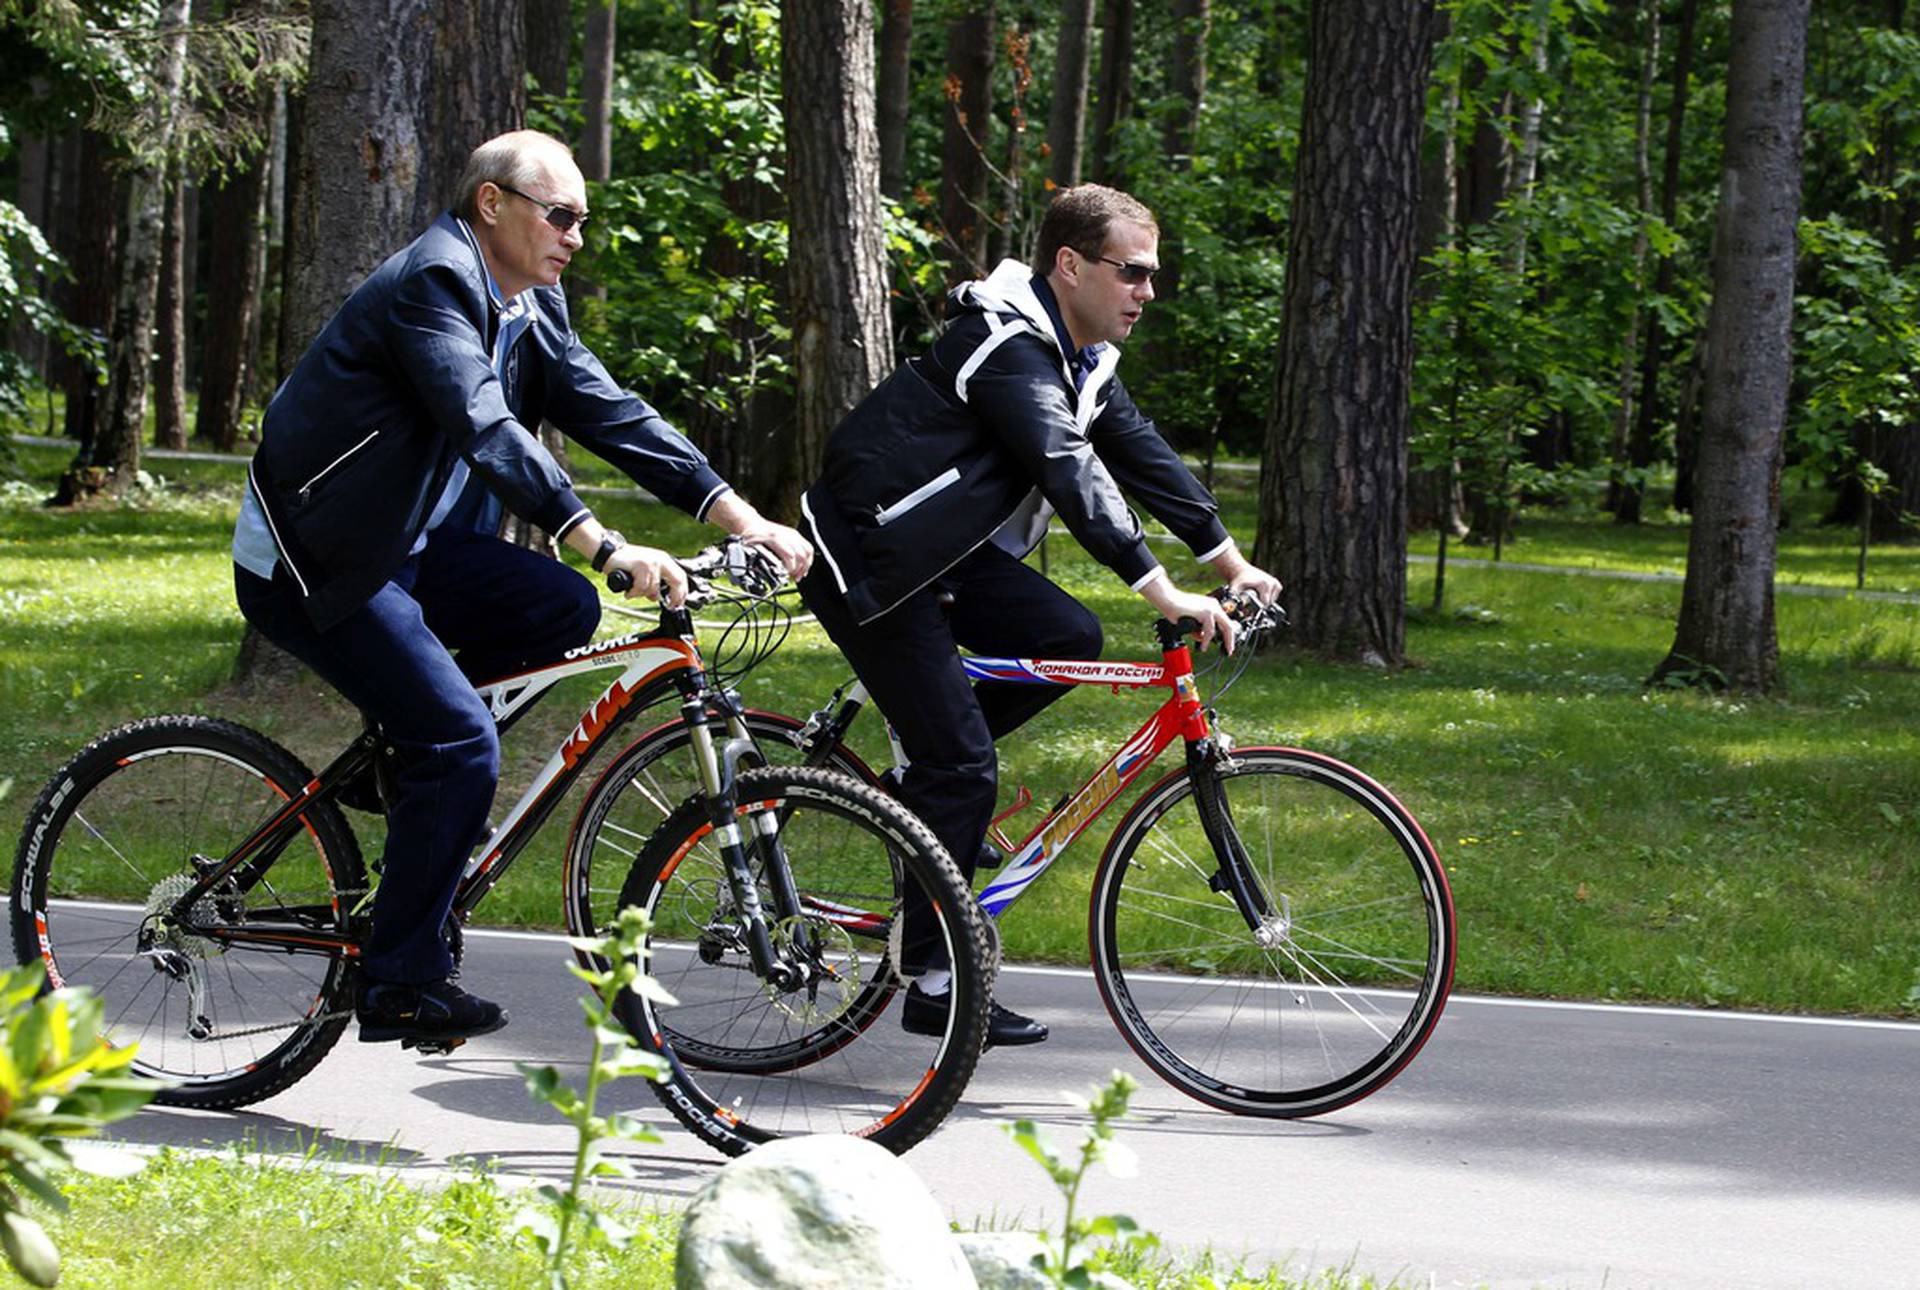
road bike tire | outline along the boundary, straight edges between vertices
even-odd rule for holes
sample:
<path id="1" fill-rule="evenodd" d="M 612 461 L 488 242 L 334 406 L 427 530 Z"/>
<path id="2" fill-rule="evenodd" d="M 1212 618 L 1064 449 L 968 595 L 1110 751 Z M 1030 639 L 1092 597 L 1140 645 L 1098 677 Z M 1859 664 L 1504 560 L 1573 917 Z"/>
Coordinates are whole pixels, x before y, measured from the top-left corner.
<path id="1" fill-rule="evenodd" d="M 785 992 L 758 977 L 737 931 L 740 924 L 704 798 L 685 803 L 656 831 L 633 866 L 622 900 L 647 911 L 651 920 L 648 972 L 675 997 L 671 1004 L 632 994 L 623 996 L 617 1013 L 642 1048 L 667 1058 L 671 1073 L 655 1090 L 669 1109 L 691 1132 L 732 1156 L 777 1137 L 822 1133 L 862 1135 L 898 1153 L 927 1137 L 953 1107 L 970 1079 L 986 1035 L 992 977 L 983 917 L 953 863 L 923 824 L 886 794 L 836 773 L 812 768 L 771 768 L 741 773 L 738 788 L 743 834 L 752 839 L 765 820 L 774 819 L 806 914 L 774 928 L 777 948 L 813 943 L 814 953 L 792 952 L 815 967 L 815 986 Z M 909 887 L 929 898 L 952 969 L 952 1002 L 943 1034 L 907 1034 L 892 1003 L 904 995 L 896 968 L 898 911 Z M 762 908 L 775 909 L 762 854 L 755 862 Z"/>
<path id="2" fill-rule="evenodd" d="M 20 963 L 44 962 L 51 986 L 86 986 L 104 1002 L 105 1036 L 114 1045 L 139 1045 L 134 1072 L 170 1082 L 159 1103 L 206 1108 L 241 1107 L 283 1090 L 307 1074 L 336 1043 L 352 1014 L 352 961 L 346 953 L 288 953 L 280 948 L 229 946 L 174 930 L 140 945 L 141 926 L 193 882 L 191 857 L 223 857 L 314 778 L 298 759 L 266 737 L 236 724 L 198 716 L 165 716 L 133 722 L 95 739 L 55 773 L 29 812 L 13 870 L 10 907 L 14 950 Z M 289 905 L 319 910 L 329 927 L 344 931 L 366 883 L 357 841 L 337 806 L 323 801 L 305 811 L 302 828 L 247 893 L 210 894 L 211 915 L 271 919 Z"/>
<path id="3" fill-rule="evenodd" d="M 1168 1083 L 1209 1106 L 1244 1115 L 1296 1119 L 1336 1110 L 1379 1090 L 1402 1070 L 1431 1035 L 1450 991 L 1456 950 L 1455 912 L 1442 863 L 1416 820 L 1381 785 L 1330 757 L 1284 748 L 1237 748 L 1217 773 L 1218 791 L 1272 912 L 1255 929 L 1213 880 L 1219 866 L 1201 823 L 1195 774 L 1183 768 L 1145 791 L 1115 831 L 1097 870 L 1091 901 L 1090 936 L 1096 981 L 1113 1020 L 1139 1057 Z"/>
<path id="4" fill-rule="evenodd" d="M 619 907 L 619 897 L 638 850 L 674 809 L 701 789 L 690 748 L 691 734 L 685 722 L 676 718 L 646 732 L 618 754 L 596 780 L 584 798 L 569 836 L 563 872 L 564 923 L 573 937 L 592 938 L 604 935 Z M 802 721 L 781 714 L 756 710 L 745 713 L 745 724 L 769 765 L 800 765 Z M 824 766 L 876 787 L 881 782 L 867 764 L 843 745 L 833 747 Z"/>

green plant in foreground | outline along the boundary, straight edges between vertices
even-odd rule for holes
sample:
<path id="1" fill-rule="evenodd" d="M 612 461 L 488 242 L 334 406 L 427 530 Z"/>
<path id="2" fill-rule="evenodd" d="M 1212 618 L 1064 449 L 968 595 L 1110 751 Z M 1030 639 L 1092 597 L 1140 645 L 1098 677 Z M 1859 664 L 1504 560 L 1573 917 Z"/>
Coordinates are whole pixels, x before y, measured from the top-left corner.
<path id="1" fill-rule="evenodd" d="M 531 1097 L 554 1108 L 577 1127 L 577 1145 L 569 1183 L 565 1189 L 545 1183 L 537 1191 L 550 1202 L 551 1210 L 528 1208 L 517 1215 L 517 1227 L 530 1233 L 547 1257 L 549 1285 L 556 1290 L 566 1287 L 565 1260 L 577 1223 L 616 1248 L 624 1248 L 631 1231 L 594 1206 L 582 1191 L 590 1177 L 631 1175 L 625 1163 L 601 1154 L 608 1141 L 661 1142 L 652 1129 L 630 1115 L 597 1116 L 596 1101 L 604 1083 L 636 1073 L 657 1081 L 665 1077 L 668 1068 L 662 1057 L 636 1049 L 612 1010 L 621 993 L 631 991 L 669 1005 L 674 999 L 652 978 L 641 971 L 641 943 L 650 925 L 644 910 L 626 908 L 606 937 L 569 939 L 569 945 L 589 956 L 591 965 L 569 964 L 569 971 L 587 983 L 592 992 L 581 1000 L 593 1043 L 584 1093 L 564 1083 L 554 1066 L 518 1063 Z"/>
<path id="2" fill-rule="evenodd" d="M 1080 1145 L 1077 1158 L 1069 1159 L 1056 1150 L 1032 1120 L 1022 1119 L 1004 1126 L 1010 1137 L 1042 1166 L 1062 1195 L 1066 1207 L 1057 1241 L 1042 1235 L 1046 1253 L 1038 1267 L 1058 1287 L 1079 1290 L 1094 1285 L 1093 1272 L 1075 1252 L 1098 1238 L 1142 1251 L 1158 1245 L 1158 1238 L 1124 1215 L 1079 1216 L 1076 1212 L 1079 1191 L 1094 1162 L 1102 1162 L 1115 1177 L 1132 1177 L 1137 1168 L 1134 1152 L 1114 1137 L 1114 1124 L 1125 1116 L 1131 1096 L 1140 1086 L 1130 1076 L 1116 1070 L 1087 1100 L 1069 1093 L 1066 1100 L 1092 1116 L 1093 1122 Z"/>
<path id="3" fill-rule="evenodd" d="M 76 1157 L 64 1139 L 93 1134 L 105 1125 L 134 1113 L 159 1090 L 155 1082 L 122 1075 L 135 1056 L 133 1047 L 113 1047 L 100 1035 L 101 1003 L 86 991 L 62 989 L 42 994 L 46 981 L 45 966 L 37 962 L 8 971 L 0 980 L 0 1173 L 0 1242 L 11 1265 L 26 1281 L 39 1286 L 55 1285 L 61 1269 L 58 1251 L 40 1223 L 23 1211 L 22 1189 L 63 1213 L 68 1205 L 51 1175 L 76 1165 L 94 1172 L 124 1172 L 128 1157 Z"/>

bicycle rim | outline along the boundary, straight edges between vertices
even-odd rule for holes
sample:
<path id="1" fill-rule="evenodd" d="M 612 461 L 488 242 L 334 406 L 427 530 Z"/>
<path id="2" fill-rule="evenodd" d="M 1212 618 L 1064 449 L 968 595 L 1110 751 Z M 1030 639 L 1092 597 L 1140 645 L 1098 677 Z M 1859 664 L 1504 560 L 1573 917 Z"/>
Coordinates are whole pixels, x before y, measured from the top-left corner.
<path id="1" fill-rule="evenodd" d="M 232 1108 L 278 1092 L 312 1068 L 337 1039 L 351 1013 L 347 956 L 228 946 L 168 926 L 162 914 L 193 882 L 193 857 L 223 857 L 312 777 L 290 754 L 244 728 L 200 718 L 159 718 L 122 728 L 93 743 L 56 775 L 32 810 L 16 862 L 12 904 L 14 944 L 19 961 L 42 960 L 53 986 L 84 986 L 102 999 L 106 1038 L 116 1045 L 138 1045 L 136 1072 L 173 1083 L 159 1102 Z M 316 806 L 270 870 L 247 892 L 217 891 L 202 901 L 197 915 L 215 921 L 285 920 L 296 907 L 309 924 L 343 929 L 362 874 L 357 848 L 336 807 Z"/>
<path id="2" fill-rule="evenodd" d="M 1237 749 L 1219 776 L 1220 791 L 1269 911 L 1252 926 L 1214 877 L 1219 867 L 1200 821 L 1194 779 L 1183 769 L 1147 791 L 1115 832 L 1094 885 L 1091 928 L 1096 976 L 1109 1011 L 1135 1051 L 1164 1079 L 1204 1103 L 1237 1113 L 1290 1118 L 1329 1112 L 1374 1092 L 1401 1071 L 1432 1032 L 1450 988 L 1455 951 L 1454 913 L 1443 869 L 1417 822 L 1380 785 L 1337 761 L 1294 749 Z"/>
<path id="3" fill-rule="evenodd" d="M 733 1155 L 776 1137 L 820 1133 L 863 1135 L 899 1152 L 929 1134 L 961 1094 L 984 1039 L 988 992 L 984 927 L 962 880 L 921 823 L 875 790 L 819 770 L 767 770 L 740 776 L 743 829 L 774 812 L 804 914 L 774 927 L 776 950 L 811 967 L 812 985 L 784 991 L 757 976 L 738 931 L 740 921 L 702 801 L 691 802 L 661 827 L 637 864 L 624 899 L 652 917 L 650 972 L 675 998 L 671 1005 L 634 997 L 623 999 L 621 1017 L 644 1045 L 669 1057 L 673 1074 L 659 1092 L 670 1110 L 706 1141 Z M 894 964 L 895 919 L 909 887 L 931 898 L 938 912 L 939 935 L 954 966 L 953 1004 L 944 1033 L 927 1037 L 905 1032 L 895 1001 L 904 994 Z M 773 893 L 762 873 L 759 898 L 772 917 Z"/>

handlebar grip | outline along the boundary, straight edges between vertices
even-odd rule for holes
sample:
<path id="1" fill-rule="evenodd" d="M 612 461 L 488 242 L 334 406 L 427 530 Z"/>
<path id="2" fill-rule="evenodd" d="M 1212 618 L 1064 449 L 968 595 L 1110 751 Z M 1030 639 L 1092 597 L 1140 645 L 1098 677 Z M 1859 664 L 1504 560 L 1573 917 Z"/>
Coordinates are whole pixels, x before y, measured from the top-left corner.
<path id="1" fill-rule="evenodd" d="M 606 574 L 606 582 L 609 589 L 616 593 L 623 594 L 631 589 L 633 585 L 633 579 L 630 573 L 620 569 L 613 569 Z"/>

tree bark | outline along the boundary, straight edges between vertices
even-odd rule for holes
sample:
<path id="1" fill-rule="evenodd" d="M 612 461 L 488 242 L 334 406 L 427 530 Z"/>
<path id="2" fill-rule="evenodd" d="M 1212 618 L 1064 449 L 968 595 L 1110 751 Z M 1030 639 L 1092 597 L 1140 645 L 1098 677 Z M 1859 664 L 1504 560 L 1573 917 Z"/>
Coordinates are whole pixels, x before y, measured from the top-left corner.
<path id="1" fill-rule="evenodd" d="M 257 333 L 264 277 L 262 250 L 266 235 L 266 196 L 273 158 L 262 153 L 210 195 L 210 229 L 212 245 L 219 250 L 208 269 L 206 322 L 202 338 L 200 396 L 196 424 L 197 437 L 221 451 L 233 451 L 240 439 L 256 356 L 252 345 Z"/>
<path id="2" fill-rule="evenodd" d="M 1780 680 L 1774 613 L 1774 578 L 1784 426 L 1791 371 L 1791 326 L 1801 180 L 1805 55 L 1810 0 L 1740 0 L 1733 9 L 1728 58 L 1727 108 L 1713 275 L 1714 293 L 1707 324 L 1708 360 L 1688 564 L 1674 646 L 1652 675 L 1654 682 L 1670 677 L 1758 693 L 1770 692 Z"/>
<path id="3" fill-rule="evenodd" d="M 540 94 L 555 101 L 568 98 L 573 24 L 570 0 L 525 0 L 524 37 L 527 70 Z"/>
<path id="4" fill-rule="evenodd" d="M 1082 171 L 1091 61 L 1094 0 L 1061 0 L 1060 23 L 1057 39 L 1055 72 L 1048 126 L 1049 182 L 1057 189 L 1079 184 Z"/>
<path id="5" fill-rule="evenodd" d="M 60 495 L 68 500 L 99 491 L 117 494 L 132 486 L 139 468 L 149 380 L 171 149 L 183 83 L 190 0 L 168 0 L 156 26 L 164 36 L 157 42 L 148 122 L 147 157 L 128 170 L 125 238 L 119 259 L 112 323 L 108 335 L 109 376 L 99 435 L 91 453 L 78 458 L 61 485 Z"/>
<path id="6" fill-rule="evenodd" d="M 1516 202 L 1522 210 L 1530 206 L 1538 172 L 1544 111 L 1544 97 L 1537 93 L 1526 98 L 1520 114 L 1515 162 L 1516 175 L 1513 187 Z M 1552 7 L 1542 4 L 1538 10 L 1536 25 L 1529 39 L 1529 61 L 1537 81 L 1543 82 L 1548 71 L 1548 42 L 1551 29 Z M 1529 232 L 1526 219 L 1516 220 L 1508 260 L 1514 275 L 1519 278 L 1525 274 Z"/>
<path id="7" fill-rule="evenodd" d="M 587 11 L 582 64 L 582 101 L 583 127 L 576 157 L 584 178 L 591 184 L 604 183 L 611 177 L 612 114 L 612 89 L 617 38 L 617 0 L 591 4 Z M 578 314 L 586 300 L 605 300 L 605 287 L 576 269 L 567 286 L 568 297 Z"/>
<path id="8" fill-rule="evenodd" d="M 910 56 L 913 21 L 913 0 L 883 0 L 883 17 L 879 35 L 876 107 L 881 191 L 887 196 L 900 201 L 907 191 L 905 159 L 906 126 L 911 98 Z"/>
<path id="9" fill-rule="evenodd" d="M 1299 639 L 1332 656 L 1385 667 L 1404 661 L 1405 499 L 1412 353 L 1411 288 L 1418 242 L 1420 149 L 1431 51 L 1432 0 L 1316 0 L 1311 9 L 1308 62 L 1274 404 L 1266 435 L 1256 562 L 1275 571 L 1290 588 L 1290 607 Z"/>
<path id="10" fill-rule="evenodd" d="M 18 139 L 18 206 L 24 218 L 44 232 L 50 228 L 52 181 L 55 170 L 53 150 L 45 136 L 35 133 Z M 24 319 L 15 319 L 7 341 L 11 349 L 23 359 L 29 371 L 38 379 L 45 379 L 48 348 L 45 336 Z M 36 293 L 45 294 L 46 286 L 44 274 L 36 272 L 26 287 Z"/>
<path id="11" fill-rule="evenodd" d="M 1103 35 L 1098 75 L 1091 177 L 1104 184 L 1119 186 L 1125 181 L 1119 155 L 1119 130 L 1131 113 L 1132 85 L 1132 66 L 1134 55 L 1134 0 L 1103 0 L 1102 17 Z"/>
<path id="12" fill-rule="evenodd" d="M 1175 34 L 1169 68 L 1169 90 L 1180 106 L 1168 117 L 1164 138 L 1164 151 L 1170 163 L 1181 169 L 1189 169 L 1194 135 L 1205 98 L 1207 83 L 1207 41 L 1211 26 L 1211 0 L 1174 0 L 1173 11 Z"/>
<path id="13" fill-rule="evenodd" d="M 1630 452 L 1634 383 L 1643 311 L 1640 294 L 1645 287 L 1644 272 L 1649 245 L 1649 222 L 1655 211 L 1650 155 L 1653 89 L 1659 56 L 1660 28 L 1658 0 L 1639 0 L 1643 52 L 1636 111 L 1635 154 L 1636 191 L 1639 220 L 1632 251 L 1632 280 L 1635 292 L 1623 338 L 1610 455 L 1615 465 L 1607 502 L 1618 522 L 1629 485 L 1635 492 L 1632 509 L 1637 521 L 1642 480 L 1624 474 L 1619 468 Z"/>
<path id="14" fill-rule="evenodd" d="M 791 225 L 789 269 L 796 411 L 788 441 L 777 455 L 778 471 L 761 486 L 759 504 L 781 518 L 797 516 L 800 492 L 817 473 L 826 437 L 842 417 L 883 378 L 891 365 L 887 299 L 887 264 L 880 223 L 879 145 L 875 113 L 872 12 L 869 0 L 814 0 L 810 4 L 782 6 L 782 92 L 788 154 L 787 175 Z"/>
<path id="15" fill-rule="evenodd" d="M 985 275 L 991 218 L 988 208 L 989 165 L 987 158 L 991 112 L 991 79 L 994 55 L 995 7 L 992 0 L 973 0 L 950 20 L 948 28 L 945 93 L 946 103 L 942 158 L 941 217 L 948 244 L 949 284 Z"/>
<path id="16" fill-rule="evenodd" d="M 166 185 L 160 266 L 158 272 L 155 329 L 155 445 L 162 448 L 185 449 L 188 437 L 185 411 L 187 335 L 188 262 L 192 249 L 187 234 L 188 186 L 177 167 L 170 168 Z"/>
<path id="17" fill-rule="evenodd" d="M 1681 0 L 1667 116 L 1660 201 L 1660 218 L 1671 228 L 1677 216 L 1685 118 L 1688 106 L 1699 0 Z M 1646 320 L 1646 338 L 1640 354 L 1639 393 L 1627 457 L 1636 471 L 1644 471 L 1654 463 L 1659 415 L 1659 377 L 1668 360 L 1670 348 L 1658 311 L 1650 311 Z M 1631 484 L 1621 488 L 1614 511 L 1616 523 L 1640 522 L 1644 488 Z M 1671 294 L 1677 273 L 1673 256 L 1663 253 L 1657 260 L 1652 291 L 1656 297 Z M 1676 463 L 1692 463 L 1693 446 L 1685 437 L 1692 418 L 1676 418 Z M 1676 478 L 1674 506 L 1683 511 L 1690 508 L 1689 488 L 1681 486 L 1690 479 L 1690 471 Z"/>
<path id="18" fill-rule="evenodd" d="M 113 269 L 119 244 L 119 212 L 125 195 L 121 177 L 109 167 L 107 140 L 93 130 L 84 130 L 71 137 L 62 151 L 66 179 L 60 186 L 58 216 L 54 226 L 55 247 L 71 268 L 73 278 L 56 292 L 61 311 L 72 323 L 104 333 L 111 322 L 115 281 Z M 80 359 L 56 352 L 51 366 L 65 394 L 64 434 L 79 443 L 81 456 L 90 455 L 97 434 L 104 391 L 96 371 Z"/>

